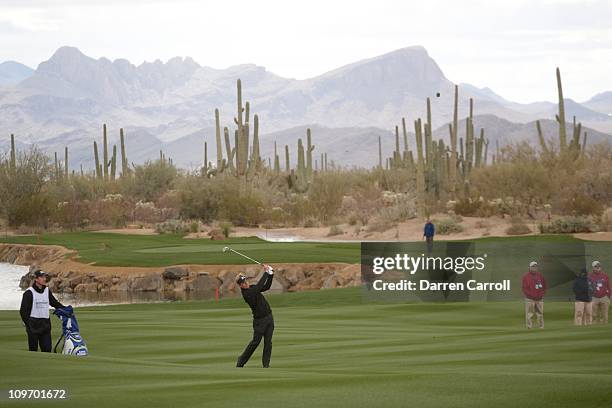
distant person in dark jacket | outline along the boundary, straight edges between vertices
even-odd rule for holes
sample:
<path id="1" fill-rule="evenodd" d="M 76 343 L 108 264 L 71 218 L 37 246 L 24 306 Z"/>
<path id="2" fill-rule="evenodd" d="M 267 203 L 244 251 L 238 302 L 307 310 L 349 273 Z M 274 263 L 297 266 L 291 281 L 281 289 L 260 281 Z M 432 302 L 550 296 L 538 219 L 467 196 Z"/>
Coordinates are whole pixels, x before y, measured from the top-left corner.
<path id="1" fill-rule="evenodd" d="M 573 285 L 573 289 L 575 296 L 575 307 L 574 324 L 578 326 L 585 325 L 590 325 L 592 322 L 592 301 L 593 289 L 592 282 L 588 277 L 586 268 L 582 268 L 579 274 L 575 279 Z"/>
<path id="2" fill-rule="evenodd" d="M 592 271 L 589 275 L 589 279 L 591 280 L 594 289 L 592 306 L 593 310 L 593 319 L 595 323 L 599 323 L 608 324 L 608 314 L 610 302 L 610 297 L 612 294 L 612 290 L 608 275 L 603 270 L 599 261 L 593 261 L 592 266 Z"/>
<path id="3" fill-rule="evenodd" d="M 529 271 L 523 275 L 522 282 L 522 290 L 525 297 L 525 312 L 526 326 L 528 329 L 532 329 L 533 320 L 533 316 L 536 316 L 540 328 L 544 328 L 543 307 L 543 298 L 547 289 L 547 285 L 543 276 L 539 271 L 537 262 L 533 261 L 529 263 Z"/>
<path id="4" fill-rule="evenodd" d="M 248 285 L 248 277 L 242 274 L 237 278 L 237 283 L 240 287 L 243 298 L 252 310 L 253 320 L 253 335 L 252 339 L 238 359 L 236 367 L 243 367 L 248 361 L 253 353 L 260 343 L 262 338 L 264 339 L 264 346 L 262 358 L 262 364 L 264 368 L 268 368 L 270 363 L 272 348 L 272 337 L 274 329 L 274 322 L 270 306 L 262 293 L 270 289 L 273 278 L 273 268 L 268 265 L 264 265 L 264 273 L 256 285 Z"/>
<path id="5" fill-rule="evenodd" d="M 51 332 L 51 324 L 49 314 L 49 307 L 60 308 L 65 308 L 53 295 L 50 290 L 46 285 L 48 275 L 39 269 L 34 269 L 34 282 L 31 287 L 24 291 L 20 309 L 20 315 L 26 329 L 29 351 L 38 351 L 39 345 L 42 352 L 51 352 L 52 345 Z"/>
<path id="6" fill-rule="evenodd" d="M 429 217 L 428 217 L 424 226 L 424 228 L 423 239 L 426 240 L 427 248 L 427 252 L 430 253 L 433 251 L 433 243 L 435 232 L 435 226 L 432 222 Z"/>

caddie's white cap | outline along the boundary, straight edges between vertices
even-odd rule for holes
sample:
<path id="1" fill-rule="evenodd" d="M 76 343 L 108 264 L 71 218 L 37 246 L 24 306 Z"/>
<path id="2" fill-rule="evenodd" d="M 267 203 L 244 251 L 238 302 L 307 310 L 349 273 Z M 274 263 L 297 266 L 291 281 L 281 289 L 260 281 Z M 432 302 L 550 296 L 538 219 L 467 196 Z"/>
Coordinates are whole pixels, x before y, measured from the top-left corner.
<path id="1" fill-rule="evenodd" d="M 533 262 L 530 262 L 529 267 L 537 266 L 539 264 L 535 261 L 531 261 Z"/>
<path id="2" fill-rule="evenodd" d="M 599 261 L 595 260 L 597 261 L 593 261 L 592 263 L 592 267 L 600 266 L 601 265 Z"/>

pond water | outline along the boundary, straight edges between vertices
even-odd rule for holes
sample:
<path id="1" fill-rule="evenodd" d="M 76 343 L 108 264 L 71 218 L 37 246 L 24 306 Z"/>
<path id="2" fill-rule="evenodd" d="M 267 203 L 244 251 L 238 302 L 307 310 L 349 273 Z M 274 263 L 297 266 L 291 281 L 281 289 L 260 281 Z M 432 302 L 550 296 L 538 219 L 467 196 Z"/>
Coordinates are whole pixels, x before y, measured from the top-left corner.
<path id="1" fill-rule="evenodd" d="M 168 302 L 182 300 L 205 300 L 213 298 L 214 294 L 203 292 L 176 292 L 104 292 L 69 294 L 55 294 L 56 298 L 62 303 L 66 305 L 79 306 L 89 306 L 115 304 L 136 303 Z M 28 272 L 29 266 L 22 266 L 5 263 L 0 263 L 0 310 L 19 310 L 23 291 L 20 289 L 19 284 L 21 277 Z"/>

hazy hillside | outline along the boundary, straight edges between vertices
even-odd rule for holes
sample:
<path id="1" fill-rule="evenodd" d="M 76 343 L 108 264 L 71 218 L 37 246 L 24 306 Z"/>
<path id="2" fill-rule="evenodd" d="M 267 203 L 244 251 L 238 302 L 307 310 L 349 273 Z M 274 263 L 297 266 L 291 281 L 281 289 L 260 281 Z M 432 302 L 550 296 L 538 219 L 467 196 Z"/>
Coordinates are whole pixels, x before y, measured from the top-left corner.
<path id="1" fill-rule="evenodd" d="M 294 155 L 297 137 L 305 137 L 305 127 L 312 127 L 317 159 L 322 151 L 328 152 L 328 159 L 347 166 L 370 166 L 378 163 L 378 135 L 384 139 L 383 150 L 387 156 L 394 143 L 393 128 L 405 116 L 411 131 L 414 118 L 425 115 L 425 99 L 430 97 L 436 136 L 448 137 L 448 131 L 444 124 L 451 120 L 454 85 L 422 46 L 401 49 L 376 57 L 356 62 L 306 80 L 282 78 L 257 65 L 247 64 L 220 69 L 201 66 L 190 58 L 175 57 L 166 62 L 146 62 L 137 66 L 124 59 L 89 58 L 74 47 L 62 47 L 34 70 L 17 63 L 0 63 L 0 78 L 10 78 L 0 84 L 0 146 L 7 146 L 9 135 L 15 133 L 19 146 L 36 144 L 48 152 L 63 152 L 64 146 L 70 145 L 72 167 L 78 169 L 81 163 L 86 169 L 92 166 L 91 148 L 94 138 L 101 140 L 101 123 L 107 123 L 111 142 L 117 142 L 120 127 L 125 127 L 130 161 L 137 163 L 157 156 L 161 148 L 182 167 L 198 167 L 203 159 L 203 141 L 208 139 L 210 161 L 216 160 L 214 145 L 214 108 L 220 108 L 222 125 L 231 127 L 235 113 L 235 81 L 240 77 L 243 84 L 243 98 L 251 102 L 251 113 L 259 114 L 263 156 L 271 155 L 275 139 L 281 151 L 287 143 Z M 507 100 L 490 89 L 460 84 L 460 117 L 466 117 L 469 97 L 474 98 L 475 126 L 484 127 L 489 140 L 504 143 L 535 137 L 534 119 L 542 118 L 545 133 L 553 133 L 556 104 L 549 102 L 520 104 Z M 574 114 L 587 127 L 612 130 L 612 118 L 607 113 L 612 107 L 611 92 L 605 92 L 582 104 L 566 98 L 566 114 L 569 122 Z M 593 141 L 604 138 L 603 134 L 589 129 Z"/>

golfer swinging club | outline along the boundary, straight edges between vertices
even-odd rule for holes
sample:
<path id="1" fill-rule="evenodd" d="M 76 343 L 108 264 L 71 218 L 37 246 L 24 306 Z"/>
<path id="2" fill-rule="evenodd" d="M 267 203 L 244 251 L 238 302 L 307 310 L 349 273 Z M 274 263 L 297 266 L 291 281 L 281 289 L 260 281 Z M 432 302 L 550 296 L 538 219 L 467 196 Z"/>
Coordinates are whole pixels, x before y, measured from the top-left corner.
<path id="1" fill-rule="evenodd" d="M 243 298 L 252 310 L 253 318 L 253 337 L 237 361 L 237 367 L 243 367 L 248 361 L 263 337 L 264 339 L 264 346 L 262 358 L 262 363 L 264 368 L 268 368 L 270 361 L 272 349 L 272 337 L 274 329 L 274 322 L 270 306 L 262 294 L 271 287 L 273 276 L 273 267 L 263 264 L 264 272 L 260 280 L 254 285 L 249 285 L 248 281 L 248 277 L 242 274 L 238 276 L 237 283 L 240 287 Z"/>

